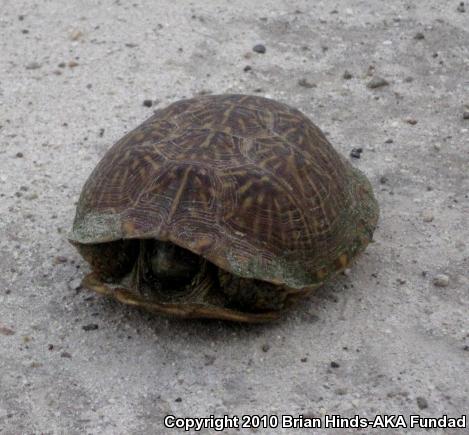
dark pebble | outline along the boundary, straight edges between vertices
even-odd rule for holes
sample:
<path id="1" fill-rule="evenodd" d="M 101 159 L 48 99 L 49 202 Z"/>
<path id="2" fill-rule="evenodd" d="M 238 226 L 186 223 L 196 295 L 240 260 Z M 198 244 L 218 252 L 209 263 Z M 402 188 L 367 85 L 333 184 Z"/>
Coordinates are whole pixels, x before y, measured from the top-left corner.
<path id="1" fill-rule="evenodd" d="M 387 138 L 389 139 L 386 139 L 385 143 L 388 144 L 393 143 L 393 139 L 391 138 Z"/>
<path id="2" fill-rule="evenodd" d="M 381 176 L 380 179 L 380 183 L 382 184 L 386 184 L 388 182 L 388 178 L 385 176 Z"/>
<path id="3" fill-rule="evenodd" d="M 265 45 L 261 44 L 257 44 L 253 47 L 253 51 L 257 53 L 262 54 L 266 53 L 266 49 Z"/>
<path id="4" fill-rule="evenodd" d="M 182 402 L 182 398 L 180 397 L 179 397 L 175 399 L 175 402 L 179 403 Z"/>
<path id="5" fill-rule="evenodd" d="M 463 114 L 463 119 L 468 120 L 469 120 L 469 109 L 468 111 L 464 111 Z"/>
<path id="6" fill-rule="evenodd" d="M 99 137 L 103 137 L 105 130 L 104 128 L 100 128 L 99 133 Z"/>
<path id="7" fill-rule="evenodd" d="M 244 72 L 248 72 L 252 70 L 252 67 L 250 65 L 246 65 L 243 70 Z"/>
<path id="8" fill-rule="evenodd" d="M 50 351 L 54 349 L 54 345 L 53 344 L 49 344 L 48 346 L 48 350 Z"/>
<path id="9" fill-rule="evenodd" d="M 308 359 L 306 358 L 308 357 L 303 357 L 303 359 L 302 357 L 300 361 L 304 363 L 305 361 L 306 363 Z"/>
<path id="10" fill-rule="evenodd" d="M 58 65 L 59 68 L 64 68 L 66 67 L 66 63 L 64 62 L 60 62 Z"/>
<path id="11" fill-rule="evenodd" d="M 29 30 L 27 29 L 23 29 L 22 32 L 24 34 L 29 34 Z"/>
<path id="12" fill-rule="evenodd" d="M 408 118 L 407 117 L 406 122 L 411 125 L 415 125 L 419 122 L 416 119 L 412 118 Z"/>
<path id="13" fill-rule="evenodd" d="M 153 101 L 149 99 L 145 99 L 143 102 L 143 106 L 148 107 L 152 107 L 153 103 Z"/>
<path id="14" fill-rule="evenodd" d="M 410 76 L 409 76 L 405 78 L 404 81 L 404 82 L 409 83 L 413 82 L 414 78 Z"/>
<path id="15" fill-rule="evenodd" d="M 460 2 L 457 8 L 457 11 L 463 13 L 465 12 L 465 6 L 464 2 Z"/>
<path id="16" fill-rule="evenodd" d="M 345 71 L 344 71 L 343 75 L 343 79 L 344 79 L 348 80 L 353 78 L 353 75 L 347 70 Z"/>
<path id="17" fill-rule="evenodd" d="M 362 148 L 353 148 L 350 153 L 350 155 L 351 157 L 359 159 L 361 156 L 361 152 L 362 154 L 363 150 Z"/>
<path id="18" fill-rule="evenodd" d="M 303 78 L 298 81 L 298 85 L 302 87 L 308 88 L 312 88 L 316 87 L 316 84 L 310 82 L 305 78 Z"/>
<path id="19" fill-rule="evenodd" d="M 339 368 L 340 366 L 340 364 L 334 361 L 333 360 L 330 364 L 331 367 L 334 368 Z"/>
<path id="20" fill-rule="evenodd" d="M 82 326 L 82 328 L 84 331 L 88 331 L 97 330 L 99 326 L 96 324 L 89 324 Z"/>
<path id="21" fill-rule="evenodd" d="M 423 33 L 421 32 L 417 32 L 414 37 L 414 39 L 418 40 L 422 40 L 426 38 L 425 37 Z"/>
<path id="22" fill-rule="evenodd" d="M 416 398 L 417 406 L 422 410 L 428 408 L 428 404 L 427 400 L 423 397 L 420 396 Z"/>
<path id="23" fill-rule="evenodd" d="M 270 349 L 270 345 L 268 344 L 264 344 L 262 347 L 262 351 L 264 352 L 268 352 Z"/>
<path id="24" fill-rule="evenodd" d="M 65 351 L 63 352 L 59 355 L 63 358 L 72 358 L 72 355 L 68 352 Z"/>
<path id="25" fill-rule="evenodd" d="M 464 351 L 469 351 L 469 345 L 465 345 L 463 348 Z"/>
<path id="26" fill-rule="evenodd" d="M 377 77 L 374 77 L 368 82 L 367 87 L 371 89 L 375 89 L 381 87 L 389 85 L 389 82 L 385 79 L 381 77 L 375 76 Z"/>
<path id="27" fill-rule="evenodd" d="M 25 155 L 21 152 L 17 152 L 15 156 L 18 158 L 23 158 L 24 156 Z"/>

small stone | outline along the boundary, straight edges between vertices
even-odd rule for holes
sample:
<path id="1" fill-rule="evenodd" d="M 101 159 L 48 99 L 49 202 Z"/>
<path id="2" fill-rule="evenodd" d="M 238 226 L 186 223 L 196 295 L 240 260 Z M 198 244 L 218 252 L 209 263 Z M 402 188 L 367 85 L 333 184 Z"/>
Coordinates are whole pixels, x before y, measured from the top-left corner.
<path id="1" fill-rule="evenodd" d="M 344 78 L 342 79 L 348 80 L 353 78 L 353 75 L 347 70 L 345 70 L 342 77 Z"/>
<path id="2" fill-rule="evenodd" d="M 53 344 L 49 344 L 48 346 L 48 350 L 51 351 L 54 349 L 54 345 Z"/>
<path id="3" fill-rule="evenodd" d="M 298 81 L 298 85 L 302 87 L 308 88 L 312 88 L 316 87 L 316 84 L 310 82 L 305 78 L 303 78 Z"/>
<path id="4" fill-rule="evenodd" d="M 433 146 L 434 150 L 438 152 L 439 151 L 441 150 L 441 145 L 439 144 L 434 144 Z"/>
<path id="5" fill-rule="evenodd" d="M 23 158 L 24 156 L 25 155 L 21 152 L 17 152 L 15 156 L 17 158 Z"/>
<path id="6" fill-rule="evenodd" d="M 262 351 L 264 352 L 268 352 L 270 349 L 270 345 L 268 344 L 264 344 L 262 347 Z"/>
<path id="7" fill-rule="evenodd" d="M 175 399 L 175 402 L 179 403 L 182 402 L 182 398 L 180 397 L 179 397 Z"/>
<path id="8" fill-rule="evenodd" d="M 82 326 L 82 329 L 85 331 L 89 331 L 96 330 L 100 327 L 96 324 L 90 323 L 92 324 L 89 324 Z"/>
<path id="9" fill-rule="evenodd" d="M 143 106 L 147 107 L 149 107 L 147 108 L 152 107 L 153 103 L 153 101 L 149 99 L 145 99 L 143 102 Z"/>
<path id="10" fill-rule="evenodd" d="M 250 65 L 246 65 L 243 69 L 244 72 L 248 72 L 252 70 L 252 67 Z"/>
<path id="11" fill-rule="evenodd" d="M 253 51 L 257 53 L 262 54 L 266 53 L 266 49 L 265 45 L 261 44 L 257 44 L 253 47 Z"/>
<path id="12" fill-rule="evenodd" d="M 389 139 L 386 139 L 385 143 L 388 144 L 393 143 L 393 139 L 391 138 L 387 138 Z"/>
<path id="13" fill-rule="evenodd" d="M 467 110 L 463 112 L 463 119 L 468 120 L 469 120 L 469 110 Z"/>
<path id="14" fill-rule="evenodd" d="M 83 35 L 83 33 L 79 30 L 75 30 L 70 33 L 70 40 L 75 41 L 79 40 Z"/>
<path id="15" fill-rule="evenodd" d="M 461 13 L 464 13 L 465 11 L 465 6 L 464 2 L 460 2 L 457 8 L 457 11 Z"/>
<path id="16" fill-rule="evenodd" d="M 396 280 L 399 285 L 403 285 L 406 284 L 406 280 L 405 280 L 401 278 L 397 278 L 397 280 Z"/>
<path id="17" fill-rule="evenodd" d="M 28 70 L 33 70 L 41 68 L 41 65 L 37 62 L 30 62 L 24 67 Z"/>
<path id="18" fill-rule="evenodd" d="M 70 68 L 74 68 L 78 66 L 79 65 L 78 62 L 77 62 L 74 60 L 68 62 L 68 67 Z"/>
<path id="19" fill-rule="evenodd" d="M 62 256 L 56 256 L 54 259 L 54 264 L 57 264 L 66 263 L 68 259 L 66 258 L 68 257 Z"/>
<path id="20" fill-rule="evenodd" d="M 334 361 L 333 360 L 330 364 L 331 367 L 334 368 L 339 368 L 340 366 L 340 364 Z"/>
<path id="21" fill-rule="evenodd" d="M 414 37 L 414 39 L 418 40 L 422 40 L 425 39 L 425 35 L 421 32 L 417 32 Z"/>
<path id="22" fill-rule="evenodd" d="M 138 44 L 134 43 L 125 43 L 125 46 L 128 48 L 133 48 L 138 47 Z"/>
<path id="23" fill-rule="evenodd" d="M 58 65 L 59 68 L 64 68 L 66 67 L 66 63 L 64 62 L 60 62 Z"/>
<path id="24" fill-rule="evenodd" d="M 304 363 L 308 361 L 308 358 L 307 357 L 303 357 L 299 360 Z"/>
<path id="25" fill-rule="evenodd" d="M 381 184 L 386 184 L 388 182 L 388 178 L 385 176 L 381 176 L 379 181 L 380 181 Z"/>
<path id="26" fill-rule="evenodd" d="M 427 400 L 423 397 L 420 396 L 416 398 L 416 400 L 418 408 L 422 410 L 428 408 L 428 404 Z"/>
<path id="27" fill-rule="evenodd" d="M 5 326 L 2 326 L 0 323 L 0 335 L 9 336 L 14 335 L 15 333 L 15 331 Z"/>
<path id="28" fill-rule="evenodd" d="M 337 388 L 335 391 L 336 394 L 342 396 L 347 394 L 348 392 L 349 391 L 345 388 Z"/>
<path id="29" fill-rule="evenodd" d="M 414 78 L 410 76 L 408 76 L 404 78 L 404 82 L 409 83 L 413 82 Z"/>
<path id="30" fill-rule="evenodd" d="M 422 218 L 423 222 L 424 222 L 428 223 L 433 221 L 434 220 L 434 216 L 431 210 L 424 210 L 422 214 Z"/>
<path id="31" fill-rule="evenodd" d="M 78 278 L 71 280 L 68 284 L 71 290 L 79 290 L 81 287 L 81 280 Z"/>
<path id="32" fill-rule="evenodd" d="M 368 82 L 367 87 L 371 89 L 375 89 L 381 87 L 389 85 L 389 82 L 385 79 L 381 77 L 377 76 L 375 76 Z"/>
<path id="33" fill-rule="evenodd" d="M 22 34 L 29 34 L 29 30 L 28 29 L 24 29 L 20 32 L 22 32 Z"/>
<path id="34" fill-rule="evenodd" d="M 63 352 L 59 355 L 63 358 L 72 358 L 72 355 L 68 352 L 65 351 Z"/>
<path id="35" fill-rule="evenodd" d="M 405 119 L 405 122 L 411 125 L 415 125 L 419 122 L 414 118 L 409 117 Z"/>
<path id="36" fill-rule="evenodd" d="M 447 275 L 443 274 L 437 274 L 433 279 L 433 284 L 438 287 L 447 287 L 449 284 L 449 278 Z"/>
<path id="37" fill-rule="evenodd" d="M 353 148 L 350 153 L 350 156 L 353 158 L 357 158 L 358 160 L 361 156 L 362 151 L 363 153 L 363 149 L 361 148 Z"/>

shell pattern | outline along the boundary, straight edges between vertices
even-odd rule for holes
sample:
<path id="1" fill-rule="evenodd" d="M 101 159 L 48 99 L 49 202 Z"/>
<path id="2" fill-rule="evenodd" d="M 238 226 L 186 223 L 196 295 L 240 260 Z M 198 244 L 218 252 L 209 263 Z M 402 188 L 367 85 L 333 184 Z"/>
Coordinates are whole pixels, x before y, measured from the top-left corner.
<path id="1" fill-rule="evenodd" d="M 260 279 L 295 289 L 314 286 L 321 282 L 330 274 L 344 268 L 370 242 L 378 217 L 378 208 L 369 183 L 365 176 L 335 151 L 321 131 L 299 111 L 279 102 L 260 97 L 241 95 L 212 95 L 179 101 L 161 110 L 125 136 L 108 151 L 85 184 L 80 198 L 71 239 L 74 243 L 85 244 L 132 238 L 152 238 L 171 241 L 202 256 L 224 269 L 243 277 Z"/>

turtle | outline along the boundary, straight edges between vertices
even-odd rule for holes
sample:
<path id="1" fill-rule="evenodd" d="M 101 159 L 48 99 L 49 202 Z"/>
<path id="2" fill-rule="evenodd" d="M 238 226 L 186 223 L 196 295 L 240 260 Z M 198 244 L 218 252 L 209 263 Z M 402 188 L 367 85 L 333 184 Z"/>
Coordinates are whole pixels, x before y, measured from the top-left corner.
<path id="1" fill-rule="evenodd" d="M 209 318 L 245 322 L 263 322 L 276 319 L 295 301 L 311 292 L 333 276 L 347 268 L 372 240 L 379 216 L 379 208 L 369 180 L 332 146 L 322 131 L 301 111 L 281 102 L 259 96 L 235 94 L 197 96 L 177 101 L 154 112 L 152 116 L 117 142 L 105 153 L 83 186 L 78 202 L 69 240 L 91 267 L 91 272 L 82 280 L 82 286 L 134 306 L 156 313 L 185 318 Z"/>

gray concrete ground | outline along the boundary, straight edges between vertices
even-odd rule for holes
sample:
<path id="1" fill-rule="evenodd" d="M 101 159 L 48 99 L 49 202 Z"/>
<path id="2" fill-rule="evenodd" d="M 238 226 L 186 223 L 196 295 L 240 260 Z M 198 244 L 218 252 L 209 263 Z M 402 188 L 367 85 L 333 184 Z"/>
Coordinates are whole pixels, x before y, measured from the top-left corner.
<path id="1" fill-rule="evenodd" d="M 186 417 L 255 414 L 324 416 L 331 415 L 373 417 L 377 414 L 392 414 L 457 417 L 468 413 L 469 371 L 469 204 L 469 119 L 462 119 L 469 102 L 469 13 L 456 0 L 402 1 L 357 0 L 311 1 L 118 1 L 1 0 L 0 25 L 0 434 L 144 434 L 183 433 L 163 427 L 163 417 L 168 414 Z M 381 206 L 381 218 L 374 242 L 348 276 L 340 276 L 273 325 L 248 326 L 212 321 L 185 322 L 151 316 L 81 290 L 78 285 L 88 268 L 66 239 L 81 186 L 100 157 L 112 143 L 151 114 L 154 108 L 202 92 L 242 92 L 269 96 L 300 108 L 328 133 L 332 143 L 344 154 L 362 146 L 361 158 L 351 160 L 370 177 Z M 229 430 L 225 433 L 313 433 L 311 429 L 289 429 Z M 366 86 L 373 77 L 383 77 L 389 84 L 372 89 Z M 267 46 L 264 55 L 251 51 L 258 42 Z M 402 428 L 389 433 L 416 433 L 418 429 Z M 320 429 L 314 433 L 344 433 L 348 431 Z M 438 286 L 433 283 L 437 274 L 445 274 Z M 143 100 L 152 99 L 153 107 L 144 107 Z M 380 433 L 364 428 L 361 433 Z"/>

